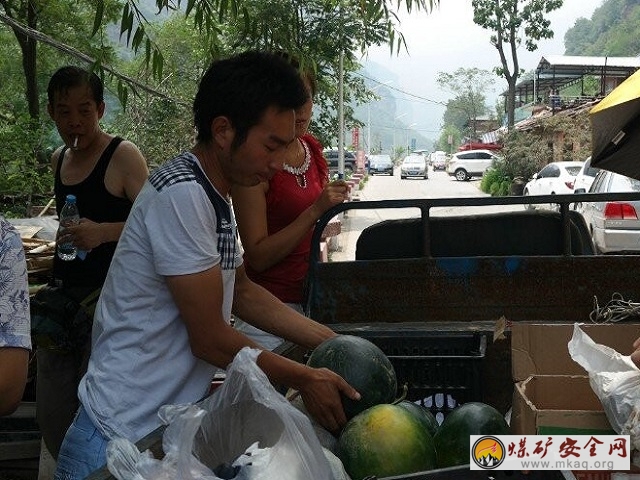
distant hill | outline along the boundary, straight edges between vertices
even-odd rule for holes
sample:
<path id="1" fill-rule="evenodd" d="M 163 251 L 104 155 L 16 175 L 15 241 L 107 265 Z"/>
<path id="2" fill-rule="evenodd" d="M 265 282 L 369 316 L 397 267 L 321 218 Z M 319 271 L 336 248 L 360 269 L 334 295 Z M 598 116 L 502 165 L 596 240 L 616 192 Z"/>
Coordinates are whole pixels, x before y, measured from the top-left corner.
<path id="1" fill-rule="evenodd" d="M 566 55 L 603 56 L 640 56 L 640 3 L 636 0 L 605 0 L 601 6 L 594 11 L 591 19 L 581 18 L 577 20 L 574 26 L 567 31 L 564 38 Z"/>

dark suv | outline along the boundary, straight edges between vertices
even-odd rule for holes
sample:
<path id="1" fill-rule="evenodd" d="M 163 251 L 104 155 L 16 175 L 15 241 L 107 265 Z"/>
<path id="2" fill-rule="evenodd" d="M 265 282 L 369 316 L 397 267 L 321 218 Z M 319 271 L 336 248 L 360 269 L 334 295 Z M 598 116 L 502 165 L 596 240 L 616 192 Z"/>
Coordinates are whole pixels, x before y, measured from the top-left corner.
<path id="1" fill-rule="evenodd" d="M 330 173 L 334 173 L 338 171 L 338 150 L 328 150 L 323 152 L 323 154 L 328 164 Z M 344 154 L 344 173 L 353 173 L 356 169 L 356 158 L 353 152 L 345 151 Z"/>

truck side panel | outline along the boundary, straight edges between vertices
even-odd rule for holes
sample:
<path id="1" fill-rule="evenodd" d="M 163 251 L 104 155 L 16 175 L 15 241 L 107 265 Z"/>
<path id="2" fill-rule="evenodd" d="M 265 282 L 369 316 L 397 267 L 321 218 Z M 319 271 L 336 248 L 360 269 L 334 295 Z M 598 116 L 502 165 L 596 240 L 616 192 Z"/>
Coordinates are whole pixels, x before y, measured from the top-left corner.
<path id="1" fill-rule="evenodd" d="M 311 318 L 326 324 L 342 323 L 409 322 L 464 322 L 496 320 L 504 316 L 509 321 L 580 322 L 588 321 L 596 299 L 601 306 L 605 305 L 617 291 L 624 299 L 636 301 L 640 298 L 640 283 L 637 279 L 640 271 L 640 256 L 546 256 L 542 257 L 501 257 L 423 258 L 324 263 L 314 263 L 311 278 L 308 311 Z"/>

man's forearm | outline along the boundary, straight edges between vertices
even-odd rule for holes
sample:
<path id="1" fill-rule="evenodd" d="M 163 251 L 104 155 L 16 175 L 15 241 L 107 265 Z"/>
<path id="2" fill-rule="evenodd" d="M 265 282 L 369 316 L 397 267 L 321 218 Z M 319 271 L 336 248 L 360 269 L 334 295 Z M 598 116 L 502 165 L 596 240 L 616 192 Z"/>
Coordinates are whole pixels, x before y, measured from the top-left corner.
<path id="1" fill-rule="evenodd" d="M 233 313 L 239 316 L 244 321 L 256 327 L 295 343 L 309 348 L 313 348 L 326 339 L 335 336 L 334 332 L 328 327 L 305 317 L 281 302 L 263 287 L 253 284 L 236 289 L 234 300 Z"/>

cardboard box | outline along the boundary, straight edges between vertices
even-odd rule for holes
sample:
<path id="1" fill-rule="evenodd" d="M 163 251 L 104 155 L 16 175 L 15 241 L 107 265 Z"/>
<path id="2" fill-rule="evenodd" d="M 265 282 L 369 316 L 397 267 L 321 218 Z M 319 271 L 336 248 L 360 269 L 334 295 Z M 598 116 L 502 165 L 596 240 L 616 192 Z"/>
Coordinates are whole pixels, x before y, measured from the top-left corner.
<path id="1" fill-rule="evenodd" d="M 514 434 L 530 434 L 551 435 L 564 434 L 581 435 L 614 434 L 603 410 L 600 401 L 590 387 L 587 376 L 533 375 L 515 385 L 511 421 L 511 428 Z"/>
<path id="2" fill-rule="evenodd" d="M 512 375 L 515 384 L 511 420 L 511 430 L 515 434 L 614 434 L 599 401 L 589 383 L 587 372 L 570 357 L 567 345 L 573 334 L 574 324 L 513 323 L 511 327 Z M 633 341 L 640 336 L 640 323 L 618 323 L 614 324 L 584 324 L 579 326 L 597 343 L 606 345 L 623 354 L 631 354 Z M 570 472 L 576 480 L 629 480 L 639 478 L 638 468 L 633 466 L 630 472 L 586 471 Z"/>
<path id="3" fill-rule="evenodd" d="M 576 429 L 587 434 L 591 431 L 602 433 L 606 430 L 612 433 L 599 400 L 589 385 L 587 372 L 570 357 L 567 345 L 573 334 L 574 324 L 513 323 L 511 327 L 512 373 L 515 384 L 511 424 L 514 434 L 551 434 L 570 433 L 577 434 Z M 633 341 L 640 336 L 640 323 L 618 323 L 614 324 L 584 324 L 579 326 L 597 343 L 604 344 L 624 354 L 631 354 Z"/>
<path id="4" fill-rule="evenodd" d="M 574 324 L 560 324 L 518 323 L 514 322 L 511 327 L 512 378 L 516 382 L 522 381 L 533 375 L 586 375 L 585 370 L 570 357 L 567 345 L 573 334 Z M 617 323 L 615 324 L 580 324 L 582 330 L 597 343 L 606 345 L 625 355 L 631 354 L 633 341 L 640 336 L 640 323 Z"/>

